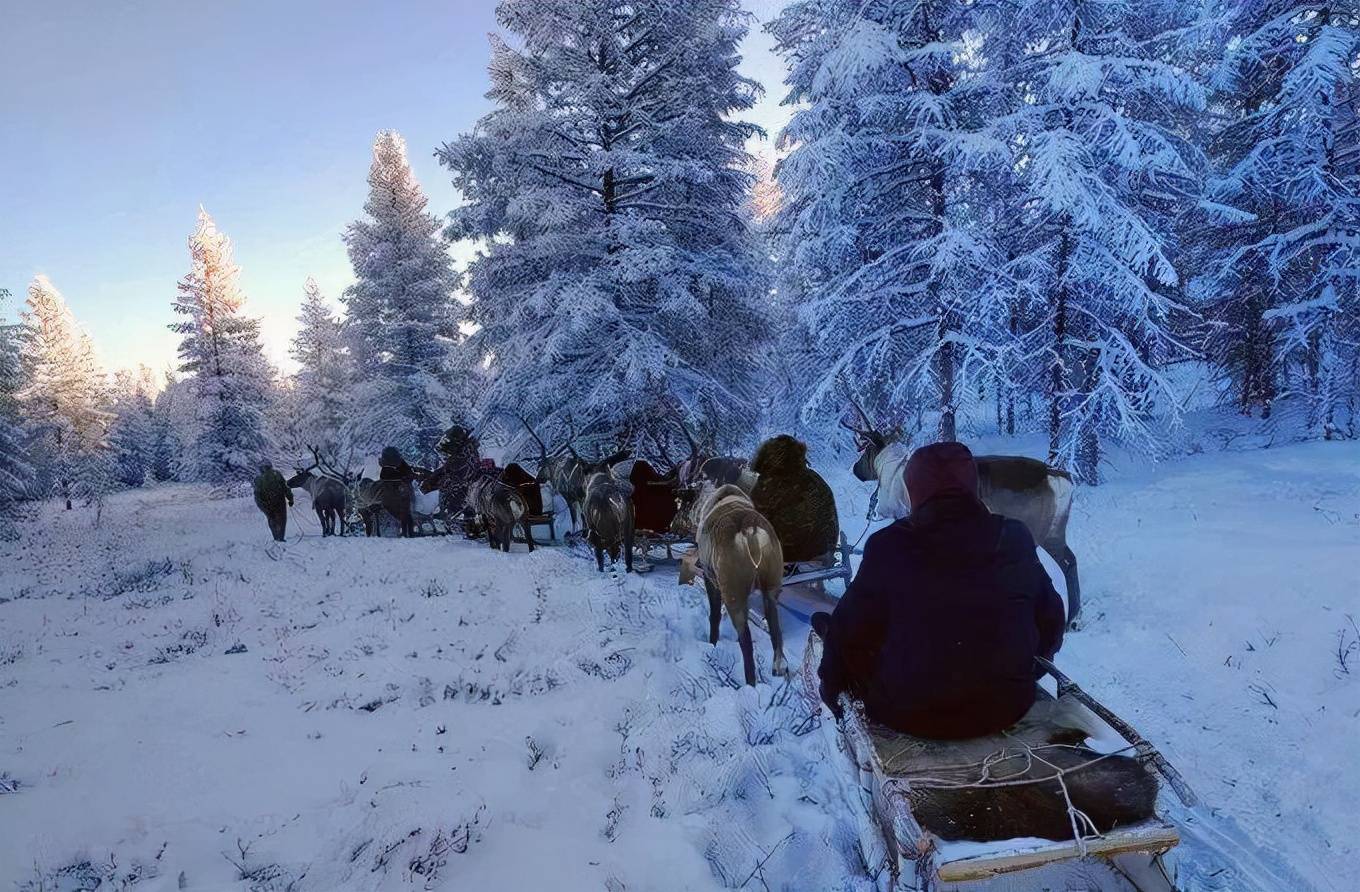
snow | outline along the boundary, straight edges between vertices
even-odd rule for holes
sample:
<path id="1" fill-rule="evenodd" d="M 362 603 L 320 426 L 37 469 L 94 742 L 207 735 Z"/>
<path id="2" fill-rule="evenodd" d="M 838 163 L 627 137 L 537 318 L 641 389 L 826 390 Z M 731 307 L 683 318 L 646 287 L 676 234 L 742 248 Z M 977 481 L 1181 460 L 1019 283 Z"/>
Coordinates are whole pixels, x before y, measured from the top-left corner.
<path id="1" fill-rule="evenodd" d="M 106 878 L 157 878 L 145 888 L 263 888 L 363 889 L 740 887 L 757 869 L 770 888 L 866 888 L 842 758 L 798 687 L 769 684 L 770 642 L 756 633 L 761 686 L 734 689 L 741 658 L 726 621 L 716 650 L 707 647 L 704 597 L 663 566 L 645 577 L 599 575 L 586 557 L 561 546 L 505 555 L 459 539 L 322 539 L 301 495 L 284 545 L 273 545 L 250 499 L 210 500 L 204 488 L 171 484 L 111 496 L 96 529 L 89 514 L 46 503 L 19 540 L 0 549 L 0 777 L 19 786 L 0 798 L 0 884 L 55 883 L 55 870 L 80 864 Z M 1237 825 L 1321 890 L 1344 890 L 1360 857 L 1350 833 L 1360 782 L 1353 755 L 1360 710 L 1360 665 L 1340 671 L 1336 637 L 1360 614 L 1360 443 L 1313 443 L 1252 452 L 1203 455 L 1151 469 L 1115 472 L 1106 486 L 1078 489 L 1070 531 L 1087 595 L 1083 627 L 1069 636 L 1059 665 L 1161 747 L 1229 829 Z M 858 534 L 869 492 L 841 469 L 823 468 L 839 493 L 846 531 Z M 796 666 L 806 627 L 786 617 L 789 658 Z M 1192 833 L 1184 858 L 1205 860 Z"/>

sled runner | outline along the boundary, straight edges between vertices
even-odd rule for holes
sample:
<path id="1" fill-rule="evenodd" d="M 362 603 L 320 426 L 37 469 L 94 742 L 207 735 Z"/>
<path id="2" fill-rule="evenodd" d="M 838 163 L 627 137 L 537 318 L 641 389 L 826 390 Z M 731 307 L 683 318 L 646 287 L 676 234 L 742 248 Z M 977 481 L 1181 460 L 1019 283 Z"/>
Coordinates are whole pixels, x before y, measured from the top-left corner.
<path id="1" fill-rule="evenodd" d="M 857 801 L 867 815 L 860 828 L 860 844 L 867 865 L 878 870 L 879 888 L 945 892 L 1016 892 L 1041 889 L 1088 892 L 1177 892 L 1162 857 L 1180 842 L 1177 827 L 1164 816 L 1173 805 L 1172 792 L 1189 806 L 1195 799 L 1179 775 L 1145 739 L 1048 663 L 1040 700 L 1021 723 L 1001 735 L 969 741 L 930 741 L 901 734 L 868 721 L 860 703 L 841 695 L 843 718 L 838 724 L 838 748 L 849 758 L 850 780 L 845 786 L 846 797 Z M 1132 757 L 1147 775 L 1142 781 L 1156 785 L 1156 812 L 1140 821 L 1096 829 L 1072 803 L 1079 774 L 1117 756 Z M 1071 820 L 1072 833 L 1060 834 L 1036 826 L 1027 835 L 982 842 L 956 838 L 958 829 L 996 823 L 1003 814 L 1010 823 L 1029 820 L 1024 809 L 1007 808 L 1009 796 L 1023 783 L 1048 784 L 1062 800 L 1058 808 Z M 810 632 L 802 669 L 805 694 L 820 706 L 818 671 L 823 648 L 820 637 Z M 1086 740 L 1055 744 L 1035 739 L 1035 731 L 1060 718 L 1064 728 L 1078 718 Z"/>
<path id="2" fill-rule="evenodd" d="M 802 564 L 786 568 L 783 583 L 786 595 L 793 587 L 837 579 L 840 579 L 845 586 L 849 585 L 853 577 L 852 548 L 843 530 L 839 535 L 836 551 L 831 563 L 821 566 Z M 804 620 L 809 620 L 813 611 L 828 609 L 828 604 L 834 604 L 834 599 L 816 605 L 814 609 L 804 613 L 794 601 L 781 596 L 781 604 Z"/>

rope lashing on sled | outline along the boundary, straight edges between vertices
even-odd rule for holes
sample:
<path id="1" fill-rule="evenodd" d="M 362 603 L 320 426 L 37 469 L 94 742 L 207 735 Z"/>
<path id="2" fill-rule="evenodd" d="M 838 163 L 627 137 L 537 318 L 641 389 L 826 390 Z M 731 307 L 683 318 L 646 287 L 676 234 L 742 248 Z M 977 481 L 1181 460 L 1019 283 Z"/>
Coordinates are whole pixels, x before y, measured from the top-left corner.
<path id="1" fill-rule="evenodd" d="M 1200 804 L 1200 799 L 1180 774 L 1151 743 L 1129 724 L 1087 693 L 1050 661 L 1041 657 L 1035 657 L 1036 661 L 1057 683 L 1059 696 L 1070 696 L 1084 705 L 1131 743 L 1140 760 L 1151 764 L 1166 780 L 1186 807 L 1193 808 Z"/>
<path id="2" fill-rule="evenodd" d="M 887 785 L 902 788 L 904 794 L 914 791 L 937 790 L 986 789 L 1056 784 L 1062 794 L 1073 840 L 1084 857 L 1087 853 L 1086 840 L 1103 835 L 1094 820 L 1074 803 L 1067 778 L 1113 757 L 1123 755 L 1137 749 L 1132 744 L 1115 751 L 1099 754 L 1073 767 L 1061 767 L 1043 756 L 1044 752 L 1058 750 L 1084 752 L 1086 748 L 1065 744 L 1019 745 L 992 752 L 980 761 L 931 767 L 927 770 L 935 774 L 918 774 L 908 770 L 888 780 Z M 1036 777 L 1021 777 L 1032 770 L 1037 761 L 1053 773 Z M 1015 760 L 1023 760 L 1018 769 L 1007 769 L 1004 775 L 994 774 L 998 769 Z M 966 780 L 949 777 L 950 773 L 977 775 Z"/>

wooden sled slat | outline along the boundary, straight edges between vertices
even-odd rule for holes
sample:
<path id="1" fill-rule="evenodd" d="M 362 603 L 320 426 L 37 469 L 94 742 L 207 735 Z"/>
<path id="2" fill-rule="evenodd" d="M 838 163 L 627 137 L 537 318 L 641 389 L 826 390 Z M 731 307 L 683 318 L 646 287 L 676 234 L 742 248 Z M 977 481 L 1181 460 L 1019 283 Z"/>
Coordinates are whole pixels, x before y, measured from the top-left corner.
<path id="1" fill-rule="evenodd" d="M 1159 821 L 1152 821 L 1085 840 L 1085 852 L 1076 842 L 1054 843 L 1026 849 L 1014 849 L 994 854 L 980 854 L 937 863 L 937 875 L 942 882 L 959 882 L 983 880 L 1007 873 L 1033 869 L 1057 862 L 1089 857 L 1111 857 L 1130 853 L 1161 854 L 1175 847 L 1180 841 L 1179 831 L 1173 825 Z"/>

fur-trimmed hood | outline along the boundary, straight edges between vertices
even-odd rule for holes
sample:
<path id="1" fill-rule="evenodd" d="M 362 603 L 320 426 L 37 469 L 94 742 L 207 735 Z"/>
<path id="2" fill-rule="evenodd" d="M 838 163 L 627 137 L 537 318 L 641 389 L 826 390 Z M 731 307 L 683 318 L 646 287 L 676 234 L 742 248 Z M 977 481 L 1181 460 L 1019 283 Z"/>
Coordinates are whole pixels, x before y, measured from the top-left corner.
<path id="1" fill-rule="evenodd" d="M 790 435 L 782 434 L 765 441 L 759 446 L 751 463 L 751 470 L 762 476 L 794 473 L 807 469 L 807 445 Z"/>

